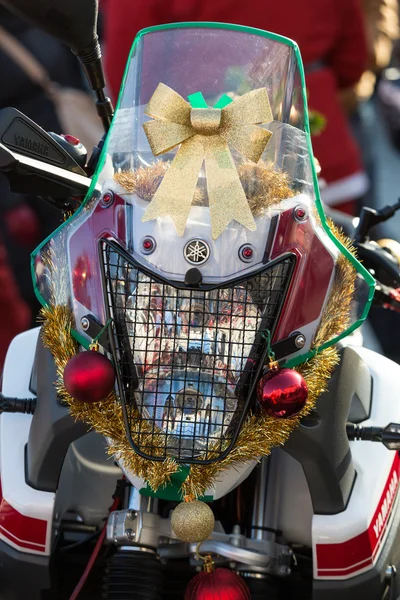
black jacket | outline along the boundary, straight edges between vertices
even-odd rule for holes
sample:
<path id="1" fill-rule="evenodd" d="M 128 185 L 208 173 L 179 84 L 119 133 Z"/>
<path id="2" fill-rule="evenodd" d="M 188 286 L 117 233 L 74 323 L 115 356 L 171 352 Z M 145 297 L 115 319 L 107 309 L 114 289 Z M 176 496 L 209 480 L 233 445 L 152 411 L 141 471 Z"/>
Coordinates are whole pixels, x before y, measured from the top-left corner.
<path id="1" fill-rule="evenodd" d="M 69 49 L 54 38 L 33 27 L 16 17 L 0 6 L 0 25 L 16 38 L 24 45 L 43 66 L 49 74 L 51 79 L 63 86 L 83 89 L 85 85 L 79 62 Z M 32 82 L 20 67 L 5 53 L 0 49 L 0 108 L 11 106 L 16 108 L 28 116 L 46 130 L 62 134 L 56 113 L 52 104 L 41 87 Z M 0 188 L 0 211 L 7 209 L 13 204 L 18 203 L 20 198 L 7 192 L 7 183 L 1 175 Z"/>
<path id="2" fill-rule="evenodd" d="M 0 25 L 19 40 L 41 63 L 48 72 L 52 80 L 64 86 L 83 89 L 85 85 L 79 62 L 69 49 L 50 36 L 32 27 L 10 13 L 0 6 Z M 41 226 L 41 238 L 45 239 L 60 223 L 60 213 L 36 197 L 11 194 L 6 176 L 0 173 L 0 235 L 6 246 L 11 266 L 17 279 L 23 297 L 36 312 L 37 304 L 34 294 L 30 275 L 29 256 L 30 249 L 19 245 L 9 234 L 3 217 L 5 212 L 23 202 L 28 202 L 35 212 Z M 47 131 L 62 133 L 53 105 L 41 88 L 34 84 L 18 65 L 0 49 L 0 109 L 11 105 L 24 113 Z"/>

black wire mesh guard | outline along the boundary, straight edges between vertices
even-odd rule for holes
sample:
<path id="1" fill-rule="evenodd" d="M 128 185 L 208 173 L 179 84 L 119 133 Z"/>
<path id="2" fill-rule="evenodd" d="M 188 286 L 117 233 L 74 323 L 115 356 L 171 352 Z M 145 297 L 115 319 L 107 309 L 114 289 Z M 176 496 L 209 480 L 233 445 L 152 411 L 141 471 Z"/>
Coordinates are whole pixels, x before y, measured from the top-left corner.
<path id="1" fill-rule="evenodd" d="M 102 240 L 104 278 L 109 315 L 113 318 L 114 356 L 119 372 L 119 392 L 124 412 L 128 438 L 134 450 L 146 458 L 162 460 L 170 456 L 183 463 L 215 462 L 233 445 L 249 404 L 249 392 L 266 345 L 265 332 L 274 330 L 290 280 L 294 259 L 293 255 L 286 257 L 253 276 L 225 287 L 210 290 L 184 289 L 160 281 L 141 270 L 114 243 Z"/>

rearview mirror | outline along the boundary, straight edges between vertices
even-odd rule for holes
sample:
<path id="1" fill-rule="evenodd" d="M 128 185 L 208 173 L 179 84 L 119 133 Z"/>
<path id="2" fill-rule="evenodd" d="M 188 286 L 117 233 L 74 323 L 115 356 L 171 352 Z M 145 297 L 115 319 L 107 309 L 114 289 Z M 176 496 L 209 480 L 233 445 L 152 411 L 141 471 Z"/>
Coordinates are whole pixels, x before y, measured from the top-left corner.
<path id="1" fill-rule="evenodd" d="M 12 12 L 58 39 L 71 48 L 81 62 L 90 86 L 96 93 L 97 97 L 96 108 L 107 132 L 110 125 L 113 113 L 113 109 L 110 99 L 105 97 L 103 90 L 105 82 L 101 60 L 101 51 L 97 35 L 98 0 L 0 0 L 0 4 L 2 4 Z"/>
<path id="2" fill-rule="evenodd" d="M 67 45 L 78 55 L 93 43 L 97 42 L 97 24 L 98 0 L 1 0 L 1 3 L 11 11 L 32 24 L 52 35 Z"/>

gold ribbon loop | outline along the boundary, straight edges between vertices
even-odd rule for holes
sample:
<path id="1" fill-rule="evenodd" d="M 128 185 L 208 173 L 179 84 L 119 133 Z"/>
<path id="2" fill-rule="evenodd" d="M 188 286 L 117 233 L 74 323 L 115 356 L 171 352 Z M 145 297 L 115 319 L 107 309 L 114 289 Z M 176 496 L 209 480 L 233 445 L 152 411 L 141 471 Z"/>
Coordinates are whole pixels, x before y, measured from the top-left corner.
<path id="1" fill-rule="evenodd" d="M 143 125 L 153 155 L 158 156 L 180 145 L 176 155 L 142 218 L 143 222 L 165 216 L 170 216 L 179 235 L 184 234 L 202 163 L 205 163 L 212 238 L 216 240 L 233 219 L 251 230 L 256 230 L 256 225 L 228 145 L 232 146 L 250 161 L 258 162 L 272 134 L 256 125 L 272 121 L 272 115 L 266 88 L 254 90 L 238 98 L 222 109 L 212 108 L 193 108 L 176 92 L 161 82 L 157 87 L 144 113 L 154 118 Z"/>
<path id="2" fill-rule="evenodd" d="M 154 156 L 157 156 L 171 150 L 194 135 L 193 130 L 191 126 L 185 126 L 178 123 L 158 120 L 145 122 L 143 125 L 149 144 Z"/>
<path id="3" fill-rule="evenodd" d="M 159 83 L 146 108 L 145 114 L 156 119 L 162 119 L 184 125 L 190 126 L 190 120 L 191 106 L 176 92 L 171 88 L 162 83 Z"/>
<path id="4" fill-rule="evenodd" d="M 260 88 L 249 92 L 237 98 L 223 109 L 223 121 L 224 125 L 233 125 L 241 123 L 246 123 L 259 124 L 271 122 L 273 118 L 266 88 Z"/>

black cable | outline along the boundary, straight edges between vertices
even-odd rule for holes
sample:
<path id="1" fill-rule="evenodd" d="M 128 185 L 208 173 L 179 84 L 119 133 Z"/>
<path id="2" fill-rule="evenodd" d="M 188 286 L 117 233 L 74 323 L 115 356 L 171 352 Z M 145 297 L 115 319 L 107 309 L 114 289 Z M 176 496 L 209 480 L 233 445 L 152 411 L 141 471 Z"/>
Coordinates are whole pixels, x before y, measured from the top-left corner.
<path id="1" fill-rule="evenodd" d="M 125 498 L 125 492 L 127 487 L 130 487 L 130 484 L 126 479 L 124 475 L 122 478 L 117 480 L 116 487 L 116 488 L 112 497 L 114 499 L 119 499 L 120 501 L 121 506 Z"/>
<path id="2" fill-rule="evenodd" d="M 93 540 L 97 537 L 98 537 L 101 531 L 102 530 L 99 530 L 94 533 L 88 536 L 84 539 L 67 545 L 60 548 L 60 553 L 67 552 L 73 549 L 75 549 L 82 546 L 88 542 L 92 541 Z"/>

